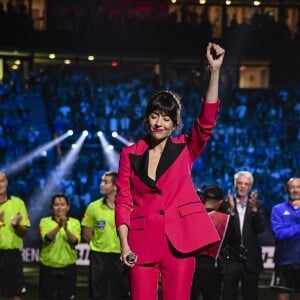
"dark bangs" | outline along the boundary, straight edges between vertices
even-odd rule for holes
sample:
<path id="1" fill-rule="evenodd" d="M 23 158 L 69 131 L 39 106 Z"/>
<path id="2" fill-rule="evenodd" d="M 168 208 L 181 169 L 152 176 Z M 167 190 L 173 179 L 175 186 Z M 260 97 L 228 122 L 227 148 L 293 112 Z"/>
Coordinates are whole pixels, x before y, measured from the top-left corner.
<path id="1" fill-rule="evenodd" d="M 68 197 L 64 194 L 62 193 L 58 193 L 54 195 L 53 195 L 51 199 L 51 206 L 52 208 L 57 197 L 58 198 L 64 198 L 66 202 L 67 205 L 69 205 L 69 201 Z"/>
<path id="2" fill-rule="evenodd" d="M 173 122 L 173 123 L 176 128 L 179 124 L 178 125 L 180 111 L 181 107 L 180 101 L 180 97 L 174 93 L 169 91 L 160 91 L 152 96 L 146 108 L 145 112 L 145 116 L 146 120 L 147 120 L 150 114 L 156 111 L 157 111 L 170 117 Z"/>

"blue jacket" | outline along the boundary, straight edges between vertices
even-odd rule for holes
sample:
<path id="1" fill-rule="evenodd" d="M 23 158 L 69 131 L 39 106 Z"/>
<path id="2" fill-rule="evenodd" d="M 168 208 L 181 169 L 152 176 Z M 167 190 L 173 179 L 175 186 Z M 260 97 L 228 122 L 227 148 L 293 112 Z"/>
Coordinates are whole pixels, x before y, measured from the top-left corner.
<path id="1" fill-rule="evenodd" d="M 300 208 L 296 209 L 288 202 L 284 202 L 276 205 L 273 207 L 271 215 L 271 222 L 272 230 L 274 234 L 275 238 L 275 254 L 274 259 L 275 265 L 300 265 Z"/>

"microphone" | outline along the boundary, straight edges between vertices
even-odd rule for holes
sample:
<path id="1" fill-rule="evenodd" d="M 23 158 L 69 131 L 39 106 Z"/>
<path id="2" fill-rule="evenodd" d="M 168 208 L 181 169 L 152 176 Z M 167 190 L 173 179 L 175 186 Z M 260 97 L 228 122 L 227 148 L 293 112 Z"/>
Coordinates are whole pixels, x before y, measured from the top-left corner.
<path id="1" fill-rule="evenodd" d="M 132 264 L 136 261 L 137 257 L 135 253 L 129 253 L 126 257 L 126 261 L 130 264 Z"/>

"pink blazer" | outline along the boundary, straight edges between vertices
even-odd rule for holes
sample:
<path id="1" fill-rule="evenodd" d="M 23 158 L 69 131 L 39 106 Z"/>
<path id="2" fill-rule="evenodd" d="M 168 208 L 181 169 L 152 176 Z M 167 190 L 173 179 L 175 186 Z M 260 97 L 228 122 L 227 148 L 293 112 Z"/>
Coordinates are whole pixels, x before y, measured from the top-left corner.
<path id="1" fill-rule="evenodd" d="M 116 207 L 115 211 L 117 228 L 124 223 L 129 227 L 128 240 L 131 250 L 138 255 L 138 264 L 150 263 L 157 261 L 161 258 L 165 244 L 165 235 L 176 250 L 184 254 L 190 253 L 210 244 L 220 240 L 219 236 L 213 224 L 197 194 L 191 178 L 192 163 L 200 155 L 212 133 L 213 128 L 215 124 L 219 101 L 214 104 L 207 103 L 203 101 L 202 112 L 195 122 L 189 135 L 181 135 L 177 137 L 169 137 L 157 169 L 156 182 L 147 176 L 147 171 L 149 147 L 148 136 L 132 145 L 123 148 L 120 155 L 118 175 L 116 182 L 118 189 L 115 203 Z"/>

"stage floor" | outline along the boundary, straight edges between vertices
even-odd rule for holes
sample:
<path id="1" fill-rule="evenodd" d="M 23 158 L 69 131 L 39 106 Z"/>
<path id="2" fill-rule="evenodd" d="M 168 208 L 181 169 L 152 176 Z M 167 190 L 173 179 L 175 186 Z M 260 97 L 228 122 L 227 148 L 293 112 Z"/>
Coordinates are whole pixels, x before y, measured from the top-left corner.
<path id="1" fill-rule="evenodd" d="M 38 300 L 38 275 L 39 273 L 37 264 L 25 264 L 24 268 L 27 293 L 24 295 L 23 300 Z M 76 300 L 89 300 L 88 293 L 88 267 L 78 266 L 77 291 L 77 295 Z M 269 300 L 274 299 L 274 292 L 270 290 L 269 285 L 271 278 L 272 270 L 266 270 L 261 273 L 260 280 L 260 293 L 259 300 Z M 0 300 L 6 300 L 8 299 L 0 297 Z M 115 299 L 109 298 L 106 300 L 113 300 Z M 159 295 L 159 299 L 161 299 L 161 295 Z"/>

